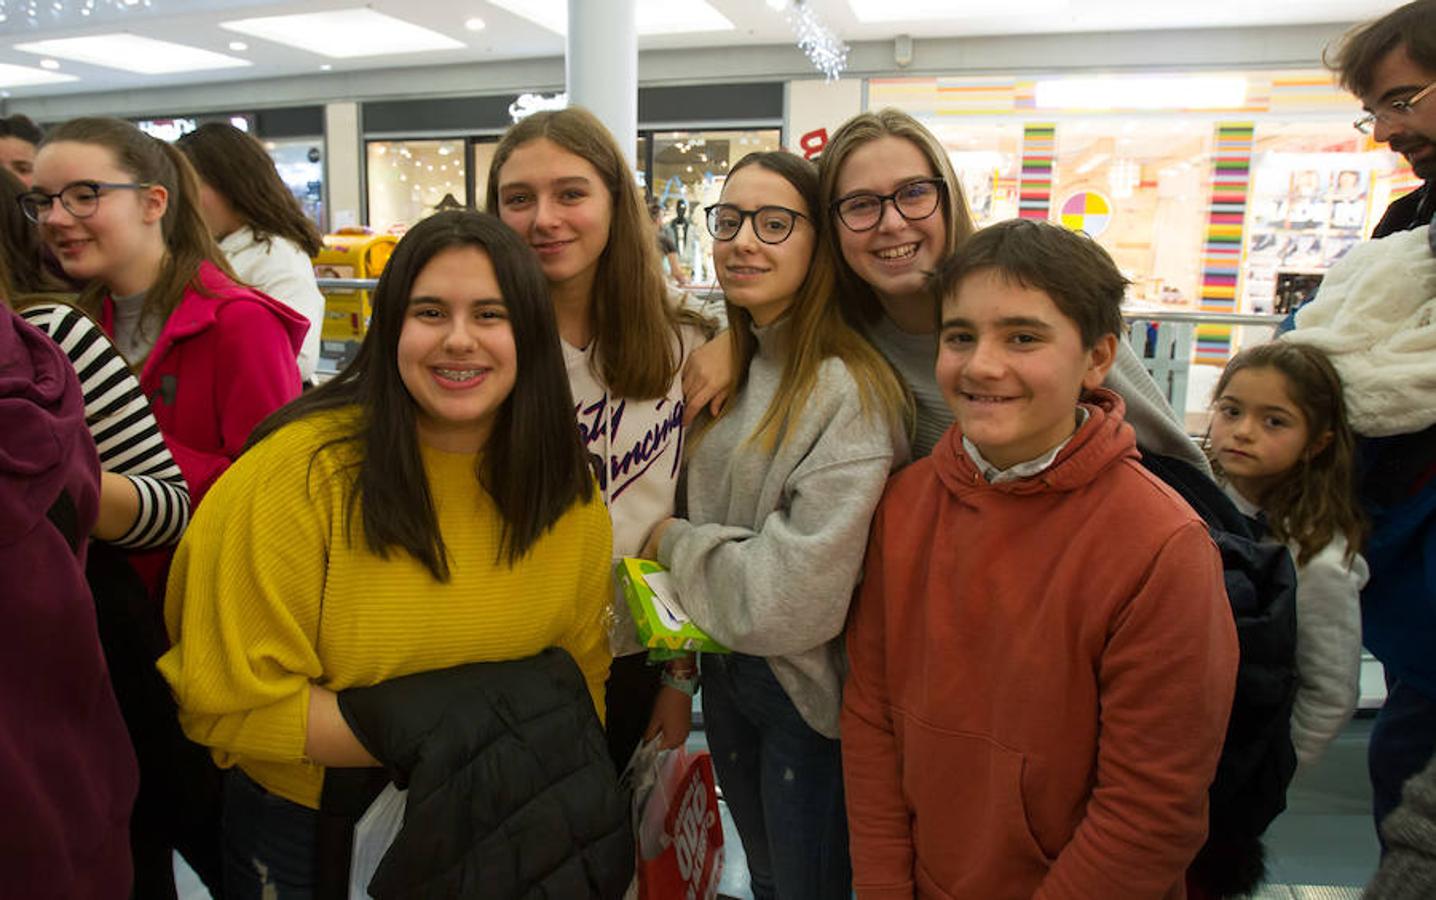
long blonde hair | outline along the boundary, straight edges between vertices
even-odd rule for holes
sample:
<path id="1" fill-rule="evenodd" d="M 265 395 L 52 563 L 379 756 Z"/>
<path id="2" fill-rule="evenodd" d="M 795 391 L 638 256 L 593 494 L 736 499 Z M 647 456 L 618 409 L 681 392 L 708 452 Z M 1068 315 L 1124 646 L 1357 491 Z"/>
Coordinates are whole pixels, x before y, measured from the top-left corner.
<path id="1" fill-rule="evenodd" d="M 909 114 L 893 108 L 861 113 L 847 120 L 832 136 L 819 158 L 820 204 L 814 208 L 814 215 L 825 217 L 824 240 L 837 272 L 838 301 L 849 323 L 860 329 L 877 321 L 883 310 L 872 287 L 862 280 L 847 262 L 841 251 L 837 229 L 841 227 L 832 208 L 837 199 L 837 181 L 846 158 L 865 144 L 884 137 L 895 137 L 908 140 L 924 155 L 936 176 L 943 179 L 942 205 L 946 236 L 942 257 L 952 255 L 975 230 L 957 175 L 940 141 L 925 127 Z"/>
<path id="2" fill-rule="evenodd" d="M 743 157 L 728 173 L 729 179 L 745 167 L 758 166 L 783 178 L 802 196 L 818 238 L 808 270 L 786 314 L 790 320 L 783 371 L 778 388 L 750 439 L 771 452 L 781 447 L 788 437 L 787 423 L 797 420 L 814 386 L 822 361 L 833 356 L 845 362 L 858 386 L 861 407 L 865 413 L 881 412 L 895 430 L 906 430 L 911 420 L 911 397 L 887 360 L 847 323 L 832 299 L 834 284 L 832 247 L 822 236 L 830 227 L 819 212 L 817 171 L 813 164 L 789 152 L 754 152 Z M 730 330 L 736 394 L 742 388 L 758 344 L 751 330 L 753 319 L 747 310 L 730 302 L 726 304 Z"/>
<path id="3" fill-rule="evenodd" d="M 158 276 L 145 294 L 140 321 L 162 325 L 179 304 L 188 288 L 203 292 L 198 276 L 201 263 L 208 261 L 233 280 L 235 276 L 211 236 L 203 220 L 198 205 L 198 180 L 184 154 L 165 142 L 145 134 L 129 122 L 111 118 L 78 118 L 61 124 L 47 134 L 42 147 L 69 142 L 102 146 L 112 153 L 118 166 L 140 182 L 163 186 L 168 194 L 168 203 L 160 225 L 166 252 Z M 77 306 L 93 318 L 98 318 L 109 287 L 97 281 L 87 286 L 78 297 Z"/>
<path id="4" fill-rule="evenodd" d="M 529 142 L 543 138 L 588 162 L 598 171 L 608 190 L 612 205 L 608 239 L 597 265 L 591 302 L 595 370 L 612 394 L 636 400 L 660 398 L 669 392 L 680 368 L 678 317 L 669 299 L 656 240 L 646 206 L 624 156 L 609 130 L 590 112 L 578 106 L 532 114 L 508 130 L 499 143 L 489 170 L 485 210 L 500 215 L 499 189 L 501 170 L 513 152 Z"/>

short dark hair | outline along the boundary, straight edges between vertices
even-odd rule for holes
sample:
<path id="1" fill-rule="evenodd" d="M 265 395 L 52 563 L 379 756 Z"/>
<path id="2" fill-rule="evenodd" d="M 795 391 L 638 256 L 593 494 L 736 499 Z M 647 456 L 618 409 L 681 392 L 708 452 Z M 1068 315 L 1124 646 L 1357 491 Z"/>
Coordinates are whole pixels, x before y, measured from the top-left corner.
<path id="1" fill-rule="evenodd" d="M 963 280 L 974 273 L 990 270 L 1023 287 L 1047 293 L 1059 310 L 1077 325 L 1085 348 L 1091 348 L 1105 334 L 1120 336 L 1124 329 L 1120 308 L 1129 280 L 1122 275 L 1108 253 L 1089 236 L 1046 221 L 1014 219 L 997 223 L 975 233 L 958 252 L 943 260 L 929 278 L 929 287 L 936 302 L 939 321 L 943 300 L 956 294 Z"/>
<path id="2" fill-rule="evenodd" d="M 1436 73 L 1436 0 L 1414 0 L 1377 19 L 1360 24 L 1345 34 L 1334 47 L 1328 47 L 1323 53 L 1323 63 L 1337 74 L 1342 87 L 1359 98 L 1371 89 L 1375 67 L 1393 50 L 1403 45 L 1413 62 L 1432 73 Z"/>
<path id="3" fill-rule="evenodd" d="M 513 332 L 517 362 L 515 385 L 500 408 L 476 474 L 503 518 L 501 560 L 516 563 L 572 505 L 593 499 L 593 477 L 575 425 L 572 399 L 547 282 L 532 248 L 494 216 L 465 210 L 436 213 L 417 224 L 399 241 L 374 290 L 371 326 L 355 359 L 339 375 L 276 412 L 254 429 L 248 447 L 285 425 L 326 410 L 357 407 L 362 413 L 353 433 L 338 435 L 328 444 L 354 443 L 362 459 L 349 499 L 349 518 L 359 506 L 366 546 L 382 558 L 394 547 L 408 552 L 440 581 L 448 581 L 448 558 L 420 455 L 416 404 L 397 369 L 397 351 L 414 281 L 435 256 L 448 249 L 474 247 L 491 259 Z"/>
<path id="4" fill-rule="evenodd" d="M 37 146 L 41 143 L 43 136 L 41 129 L 29 118 L 22 114 L 16 114 L 6 117 L 0 118 L 0 138 L 13 137 Z"/>

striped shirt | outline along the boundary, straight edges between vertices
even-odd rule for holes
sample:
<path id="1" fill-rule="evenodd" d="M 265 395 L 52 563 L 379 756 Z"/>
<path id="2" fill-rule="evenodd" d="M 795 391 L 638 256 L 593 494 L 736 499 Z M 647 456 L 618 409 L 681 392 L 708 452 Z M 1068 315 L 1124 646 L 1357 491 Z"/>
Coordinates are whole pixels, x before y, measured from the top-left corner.
<path id="1" fill-rule="evenodd" d="M 177 543 L 188 522 L 190 504 L 189 493 L 181 471 L 168 450 L 137 379 L 109 339 L 94 322 L 74 308 L 58 304 L 42 304 L 23 310 L 20 315 L 55 341 L 70 360 L 81 382 L 87 424 L 96 443 L 101 469 L 128 478 L 138 493 L 139 507 L 134 523 L 122 536 L 110 543 L 128 549 L 152 548 Z"/>

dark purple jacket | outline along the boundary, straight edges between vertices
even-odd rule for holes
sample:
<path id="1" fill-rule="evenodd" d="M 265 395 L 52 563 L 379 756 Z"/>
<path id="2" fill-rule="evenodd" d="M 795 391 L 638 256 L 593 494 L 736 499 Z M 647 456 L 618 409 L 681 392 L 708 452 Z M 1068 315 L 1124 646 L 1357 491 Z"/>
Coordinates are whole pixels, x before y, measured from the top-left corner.
<path id="1" fill-rule="evenodd" d="M 99 472 L 97 453 L 86 424 L 79 382 L 65 355 L 43 334 L 0 305 L 0 817 L 0 895 L 38 899 L 94 900 L 128 897 L 131 879 L 128 824 L 137 784 L 136 762 L 115 698 L 97 634 L 96 615 L 84 574 L 85 547 L 98 510 Z"/>

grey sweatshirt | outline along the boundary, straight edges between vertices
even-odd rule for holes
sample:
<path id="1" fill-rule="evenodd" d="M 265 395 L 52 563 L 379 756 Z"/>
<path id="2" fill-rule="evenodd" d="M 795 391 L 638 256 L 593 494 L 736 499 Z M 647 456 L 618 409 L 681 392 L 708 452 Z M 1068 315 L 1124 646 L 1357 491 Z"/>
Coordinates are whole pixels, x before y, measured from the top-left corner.
<path id="1" fill-rule="evenodd" d="M 1126 405 L 1125 420 L 1134 428 L 1139 449 L 1178 458 L 1210 475 L 1210 466 L 1201 450 L 1189 436 L 1146 369 L 1126 341 L 1119 339 L 1116 360 L 1103 385 L 1121 395 Z M 938 350 L 937 334 L 912 335 L 902 331 L 884 315 L 866 331 L 870 342 L 885 355 L 913 392 L 917 410 L 917 430 L 913 451 L 914 459 L 927 456 L 954 419 L 936 382 L 935 367 Z"/>
<path id="2" fill-rule="evenodd" d="M 840 637 L 863 557 L 871 518 L 890 472 L 907 460 L 907 438 L 891 429 L 878 410 L 863 414 L 856 380 L 841 360 L 826 358 L 798 419 L 789 423 L 787 440 L 772 453 L 750 440 L 781 381 L 787 319 L 754 331 L 759 343 L 744 386 L 727 413 L 704 434 L 689 460 L 686 478 L 687 520 L 678 520 L 665 531 L 657 557 L 669 570 L 680 605 L 700 628 L 736 652 L 765 657 L 804 720 L 817 732 L 834 739 L 838 734 L 842 673 Z"/>

